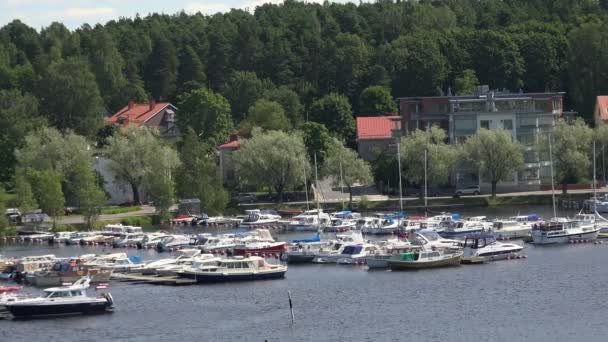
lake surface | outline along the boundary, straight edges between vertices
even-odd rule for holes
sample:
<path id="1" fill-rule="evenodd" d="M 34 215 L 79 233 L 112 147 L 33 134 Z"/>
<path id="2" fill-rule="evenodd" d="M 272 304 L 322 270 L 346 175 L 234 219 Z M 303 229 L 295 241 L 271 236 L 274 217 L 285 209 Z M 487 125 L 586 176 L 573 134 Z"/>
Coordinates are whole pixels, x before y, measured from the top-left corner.
<path id="1" fill-rule="evenodd" d="M 529 245 L 523 250 L 528 259 L 500 261 L 483 265 L 465 265 L 455 268 L 407 272 L 369 271 L 363 266 L 308 265 L 290 266 L 286 279 L 273 281 L 177 287 L 148 285 L 132 285 L 112 281 L 110 289 L 117 306 L 115 312 L 108 315 L 25 321 L 0 321 L 0 341 L 128 341 L 428 341 L 605 341 L 608 334 L 608 305 L 603 297 L 608 279 L 608 245 L 583 244 L 546 247 Z M 102 247 L 59 247 L 43 245 L 0 245 L 0 254 L 11 256 L 53 253 L 60 256 L 102 252 Z M 139 255 L 145 260 L 168 256 L 153 251 L 128 249 L 128 253 Z M 291 325 L 287 290 L 292 292 L 296 323 Z M 538 209 L 533 212 L 550 217 L 551 208 Z M 305 234 L 279 235 L 278 240 L 311 235 Z M 26 288 L 33 293 L 38 290 Z"/>

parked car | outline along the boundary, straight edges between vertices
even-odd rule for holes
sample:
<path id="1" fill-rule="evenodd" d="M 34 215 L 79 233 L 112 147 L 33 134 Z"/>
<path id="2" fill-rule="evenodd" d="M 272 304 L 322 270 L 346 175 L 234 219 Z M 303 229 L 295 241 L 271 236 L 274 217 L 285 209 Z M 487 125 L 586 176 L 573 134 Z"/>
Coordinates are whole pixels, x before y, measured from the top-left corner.
<path id="1" fill-rule="evenodd" d="M 239 203 L 252 203 L 256 201 L 257 201 L 257 196 L 253 194 L 240 194 L 234 199 Z"/>
<path id="2" fill-rule="evenodd" d="M 477 185 L 471 185 L 473 186 L 469 186 L 458 188 L 455 190 L 454 197 L 459 197 L 463 195 L 478 195 L 482 192 L 480 192 L 480 187 Z"/>

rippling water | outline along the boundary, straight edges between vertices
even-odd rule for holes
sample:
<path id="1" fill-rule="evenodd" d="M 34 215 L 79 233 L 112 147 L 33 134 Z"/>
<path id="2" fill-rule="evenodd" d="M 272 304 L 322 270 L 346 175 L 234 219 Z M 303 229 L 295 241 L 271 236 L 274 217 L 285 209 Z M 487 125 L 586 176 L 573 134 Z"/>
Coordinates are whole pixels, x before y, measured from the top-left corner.
<path id="1" fill-rule="evenodd" d="M 110 290 L 117 304 L 116 312 L 107 315 L 26 321 L 0 321 L 0 341 L 36 340 L 56 341 L 108 340 L 149 341 L 470 341 L 604 341 L 608 333 L 608 307 L 603 299 L 604 288 L 608 281 L 608 245 L 587 244 L 546 247 L 527 245 L 525 251 L 529 259 L 496 262 L 483 265 L 468 265 L 455 268 L 408 272 L 368 271 L 363 267 L 324 265 L 291 266 L 285 280 L 179 287 L 128 284 L 112 282 Z M 0 245 L 0 254 L 12 256 L 51 253 L 62 256 L 101 252 L 101 248 Z M 292 291 L 296 323 L 291 326 L 287 290 Z M 145 259 L 164 257 L 153 251 L 128 251 Z"/>

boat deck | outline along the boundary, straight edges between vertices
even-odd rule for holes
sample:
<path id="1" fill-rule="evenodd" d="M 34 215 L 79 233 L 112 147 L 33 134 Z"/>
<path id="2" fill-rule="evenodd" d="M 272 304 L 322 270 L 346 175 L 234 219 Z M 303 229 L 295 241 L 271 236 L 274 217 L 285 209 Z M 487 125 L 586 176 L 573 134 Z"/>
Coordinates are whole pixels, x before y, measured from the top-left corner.
<path id="1" fill-rule="evenodd" d="M 140 283 L 160 285 L 174 285 L 172 286 L 191 285 L 196 284 L 196 281 L 192 279 L 181 278 L 176 276 L 165 276 L 143 275 L 140 273 L 131 273 L 127 274 L 121 273 L 113 273 L 111 279 L 114 280 L 133 283 Z"/>

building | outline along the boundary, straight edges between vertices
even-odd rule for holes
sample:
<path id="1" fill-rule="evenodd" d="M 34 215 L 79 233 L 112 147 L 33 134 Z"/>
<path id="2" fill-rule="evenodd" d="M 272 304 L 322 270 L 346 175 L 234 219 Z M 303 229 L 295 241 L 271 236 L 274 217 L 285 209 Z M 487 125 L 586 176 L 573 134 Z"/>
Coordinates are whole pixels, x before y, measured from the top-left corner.
<path id="1" fill-rule="evenodd" d="M 550 170 L 548 156 L 538 148 L 539 137 L 543 132 L 552 131 L 556 119 L 563 116 L 563 92 L 527 93 L 511 93 L 507 91 L 490 91 L 488 86 L 479 86 L 474 95 L 458 96 L 451 95 L 431 97 L 404 97 L 398 99 L 401 117 L 403 121 L 402 128 L 403 133 L 407 134 L 417 129 L 425 129 L 435 124 L 448 132 L 449 142 L 453 144 L 463 143 L 471 135 L 481 128 L 492 129 L 503 129 L 511 132 L 513 137 L 525 146 L 524 156 L 525 170 L 513 175 L 513 180 L 499 183 L 500 190 L 530 189 L 543 183 L 550 183 Z M 461 162 L 456 168 L 452 181 L 454 186 L 480 185 L 486 189 L 490 186 L 479 177 L 477 170 Z"/>
<path id="2" fill-rule="evenodd" d="M 358 152 L 361 158 L 368 161 L 373 161 L 380 153 L 393 153 L 391 147 L 396 141 L 394 134 L 395 129 L 399 132 L 401 129 L 401 116 L 392 116 L 357 117 L 357 138 Z"/>
<path id="3" fill-rule="evenodd" d="M 157 128 L 162 136 L 168 138 L 178 137 L 179 131 L 175 123 L 176 121 L 175 115 L 177 111 L 176 107 L 170 103 L 166 102 L 161 102 L 157 103 L 154 99 L 148 103 L 136 103 L 133 101 L 129 101 L 128 104 L 110 117 L 105 120 L 109 124 L 126 126 L 133 125 L 151 127 Z"/>
<path id="4" fill-rule="evenodd" d="M 597 96 L 596 101 L 596 103 L 594 111 L 594 115 L 595 125 L 598 126 L 604 123 L 608 123 L 608 96 Z"/>
<path id="5" fill-rule="evenodd" d="M 232 134 L 228 142 L 217 146 L 219 153 L 220 172 L 222 177 L 222 182 L 225 184 L 230 184 L 235 182 L 236 178 L 235 164 L 233 159 L 234 155 L 234 152 L 239 150 L 240 146 L 240 141 L 238 135 Z"/>

